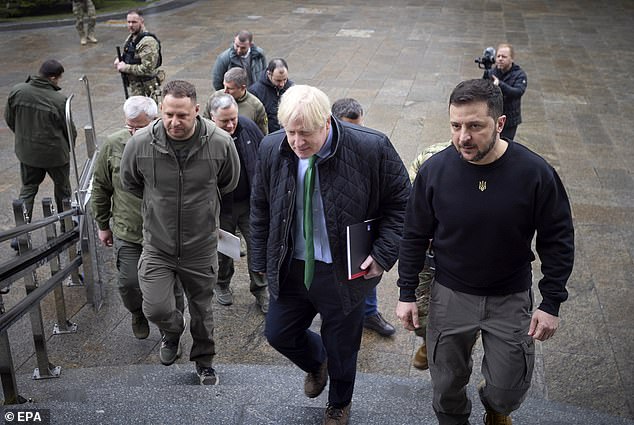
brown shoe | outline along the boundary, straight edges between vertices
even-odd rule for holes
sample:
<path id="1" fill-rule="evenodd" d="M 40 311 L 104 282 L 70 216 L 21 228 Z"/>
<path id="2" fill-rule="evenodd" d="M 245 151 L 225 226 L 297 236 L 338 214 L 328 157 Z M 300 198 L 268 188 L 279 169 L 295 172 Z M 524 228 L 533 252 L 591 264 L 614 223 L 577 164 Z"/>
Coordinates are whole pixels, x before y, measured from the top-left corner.
<path id="1" fill-rule="evenodd" d="M 351 402 L 345 406 L 341 408 L 336 408 L 332 406 L 328 405 L 326 408 L 322 425 L 347 425 L 348 423 L 351 405 Z"/>
<path id="2" fill-rule="evenodd" d="M 477 390 L 484 405 L 486 411 L 483 417 L 483 421 L 485 425 L 512 425 L 512 421 L 510 416 L 504 415 L 493 410 L 487 406 L 484 402 L 482 398 L 482 393 L 487 382 L 483 379 L 477 386 Z"/>
<path id="3" fill-rule="evenodd" d="M 305 395 L 310 398 L 315 398 L 319 396 L 323 391 L 327 382 L 328 374 L 327 361 L 324 361 L 321 365 L 318 370 L 314 372 L 308 373 L 305 378 L 304 389 Z"/>
<path id="4" fill-rule="evenodd" d="M 487 408 L 485 413 L 483 419 L 485 425 L 512 425 L 512 421 L 510 416 L 504 415 L 496 412 Z"/>
<path id="5" fill-rule="evenodd" d="M 423 343 L 416 352 L 414 357 L 412 361 L 412 365 L 416 368 L 420 370 L 428 370 L 428 363 L 427 352 L 425 343 Z"/>

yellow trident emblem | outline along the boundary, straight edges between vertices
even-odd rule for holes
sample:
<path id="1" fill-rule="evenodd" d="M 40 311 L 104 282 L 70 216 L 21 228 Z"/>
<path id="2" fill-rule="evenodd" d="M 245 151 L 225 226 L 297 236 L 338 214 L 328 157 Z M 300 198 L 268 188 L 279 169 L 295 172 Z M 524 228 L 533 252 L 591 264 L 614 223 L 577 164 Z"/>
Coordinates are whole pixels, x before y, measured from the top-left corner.
<path id="1" fill-rule="evenodd" d="M 481 192 L 482 190 L 482 192 L 486 190 L 486 181 L 479 181 L 478 187 Z"/>

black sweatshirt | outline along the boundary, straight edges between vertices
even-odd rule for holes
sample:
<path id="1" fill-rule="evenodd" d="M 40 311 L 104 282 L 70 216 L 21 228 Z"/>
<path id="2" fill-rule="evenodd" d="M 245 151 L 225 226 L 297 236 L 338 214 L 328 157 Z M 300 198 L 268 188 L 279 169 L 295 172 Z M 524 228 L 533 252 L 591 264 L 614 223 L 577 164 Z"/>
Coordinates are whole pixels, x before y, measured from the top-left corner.
<path id="1" fill-rule="evenodd" d="M 456 291 L 483 296 L 505 295 L 528 289 L 532 284 L 531 263 L 535 258 L 530 246 L 536 231 L 536 249 L 541 261 L 543 277 L 538 284 L 543 300 L 539 308 L 552 315 L 558 315 L 560 303 L 567 299 L 566 283 L 572 270 L 574 257 L 574 232 L 568 197 L 557 173 L 545 160 L 520 144 L 510 143 L 502 157 L 490 164 L 478 166 L 461 159 L 455 148 L 451 146 L 428 159 L 420 169 L 415 180 L 408 203 L 399 257 L 399 273 L 400 301 L 411 302 L 415 300 L 414 292 L 418 282 L 418 274 L 422 268 L 429 240 L 433 239 L 437 282 Z"/>

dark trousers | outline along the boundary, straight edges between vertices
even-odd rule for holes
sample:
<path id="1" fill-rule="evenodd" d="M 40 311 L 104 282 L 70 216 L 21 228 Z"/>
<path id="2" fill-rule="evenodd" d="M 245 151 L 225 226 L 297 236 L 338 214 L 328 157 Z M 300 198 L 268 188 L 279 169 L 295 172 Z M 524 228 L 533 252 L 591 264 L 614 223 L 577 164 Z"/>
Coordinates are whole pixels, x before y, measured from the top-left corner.
<path id="1" fill-rule="evenodd" d="M 19 197 L 24 201 L 30 221 L 32 219 L 32 215 L 34 200 L 40 185 L 48 173 L 54 184 L 54 196 L 57 209 L 57 213 L 63 211 L 63 199 L 70 198 L 72 193 L 69 177 L 70 173 L 70 165 L 68 164 L 58 167 L 42 168 L 32 167 L 20 162 L 20 169 L 22 185 Z"/>
<path id="2" fill-rule="evenodd" d="M 143 299 L 138 279 L 138 264 L 142 251 L 142 245 L 122 240 L 114 236 L 114 242 L 116 262 L 116 267 L 118 271 L 118 277 L 117 286 L 123 303 L 127 310 L 136 315 L 142 314 L 142 303 Z"/>
<path id="3" fill-rule="evenodd" d="M 235 234 L 238 228 L 245 239 L 247 248 L 247 259 L 251 254 L 251 241 L 249 219 L 250 212 L 249 203 L 249 199 L 238 202 L 234 201 L 232 210 L 228 215 L 221 212 L 220 219 L 220 228 L 231 233 Z M 217 284 L 221 288 L 228 289 L 235 270 L 234 267 L 233 259 L 221 253 L 218 253 L 219 266 Z M 267 290 L 267 282 L 265 277 L 258 273 L 248 270 L 250 281 L 250 291 L 254 296 Z"/>
<path id="4" fill-rule="evenodd" d="M 440 425 L 461 425 L 467 423 L 471 412 L 471 401 L 466 390 L 473 368 L 472 349 L 480 332 L 484 352 L 481 368 L 485 383 L 479 393 L 483 406 L 506 415 L 519 408 L 529 389 L 534 368 L 535 350 L 533 339 L 527 334 L 532 314 L 532 294 L 531 290 L 500 296 L 480 296 L 458 292 L 432 281 L 427 332 L 427 347 L 433 391 L 433 407 Z"/>
<path id="5" fill-rule="evenodd" d="M 303 282 L 304 261 L 292 260 L 290 271 L 286 279 L 280 282 L 279 295 L 277 299 L 271 297 L 266 322 L 265 334 L 270 345 L 285 356 L 305 372 L 315 372 L 326 359 L 328 360 L 329 386 L 328 402 L 335 407 L 343 407 L 352 400 L 356 371 L 357 356 L 360 346 L 365 303 L 359 302 L 348 315 L 343 314 L 338 285 L 332 265 L 316 261 L 314 279 L 308 292 Z M 321 336 L 309 329 L 314 318 L 318 313 L 322 316 Z"/>

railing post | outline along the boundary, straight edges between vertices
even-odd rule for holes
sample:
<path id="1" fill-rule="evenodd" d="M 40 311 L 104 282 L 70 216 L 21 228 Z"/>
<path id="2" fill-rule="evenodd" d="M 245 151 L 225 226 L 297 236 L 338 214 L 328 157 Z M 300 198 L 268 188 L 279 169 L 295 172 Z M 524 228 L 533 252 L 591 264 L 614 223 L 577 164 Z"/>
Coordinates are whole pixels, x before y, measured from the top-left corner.
<path id="1" fill-rule="evenodd" d="M 53 365 L 49 362 L 42 316 L 40 303 L 37 303 L 29 312 L 38 367 L 34 370 L 33 379 L 47 378 L 54 377 L 59 377 L 60 368 Z M 25 275 L 23 279 L 27 295 L 34 291 L 38 286 L 36 272 Z"/>
<path id="2" fill-rule="evenodd" d="M 67 286 L 83 286 L 83 278 L 80 274 L 78 269 L 74 269 L 71 274 L 71 279 Z M 75 226 L 73 219 L 69 215 L 63 219 L 63 224 L 62 228 L 70 230 Z M 68 249 L 69 262 L 71 262 L 78 256 L 76 245 Z M 70 199 L 63 199 L 63 205 L 64 211 L 70 210 L 72 208 Z"/>
<path id="3" fill-rule="evenodd" d="M 71 333 L 75 333 L 78 326 L 67 319 L 64 295 L 63 285 L 60 285 L 54 289 L 54 294 L 56 310 L 57 323 L 55 323 L 53 330 L 53 335 Z M 42 199 L 43 213 L 44 217 L 49 217 L 54 214 L 54 209 L 51 197 L 46 197 Z M 49 261 L 51 277 L 60 271 L 60 260 L 58 255 Z M 47 241 L 53 240 L 57 235 L 55 223 L 50 224 L 46 228 L 46 235 Z"/>
<path id="4" fill-rule="evenodd" d="M 86 125 L 84 128 L 87 156 L 87 158 L 92 158 L 97 148 L 95 132 L 92 126 Z"/>
<path id="5" fill-rule="evenodd" d="M 18 394 L 17 385 L 15 377 L 15 370 L 12 357 L 8 335 L 6 330 L 0 332 L 0 377 L 4 398 L 3 404 L 6 405 L 22 403 L 26 402 L 26 400 Z M 0 315 L 5 313 L 3 298 L 0 293 Z"/>
<path id="6" fill-rule="evenodd" d="M 104 290 L 99 271 L 98 254 L 95 235 L 96 231 L 96 226 L 94 221 L 89 214 L 85 214 L 80 217 L 80 236 L 82 261 L 84 273 L 84 281 L 86 285 L 88 302 L 92 304 L 93 308 L 97 311 L 101 308 L 103 302 Z"/>

